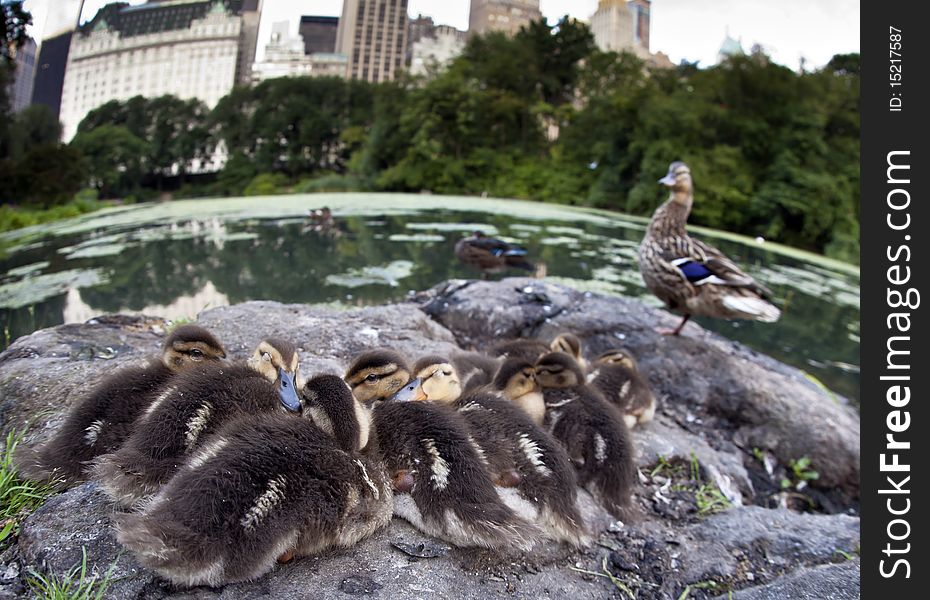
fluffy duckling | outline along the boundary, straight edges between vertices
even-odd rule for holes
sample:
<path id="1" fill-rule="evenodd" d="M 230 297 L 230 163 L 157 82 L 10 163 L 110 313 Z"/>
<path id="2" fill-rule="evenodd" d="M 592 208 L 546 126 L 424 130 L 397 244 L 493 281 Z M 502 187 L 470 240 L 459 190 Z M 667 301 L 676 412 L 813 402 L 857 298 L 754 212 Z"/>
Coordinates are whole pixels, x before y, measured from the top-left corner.
<path id="1" fill-rule="evenodd" d="M 345 378 L 359 401 L 373 405 L 374 428 L 378 433 L 381 456 L 394 484 L 394 514 L 405 519 L 424 532 L 459 546 L 475 546 L 501 550 L 511 548 L 529 549 L 537 539 L 537 528 L 523 520 L 501 500 L 467 426 L 458 415 L 429 403 L 408 401 L 423 398 L 421 382 L 411 379 L 411 370 L 404 358 L 390 350 L 375 350 L 359 356 L 348 369 Z"/>
<path id="2" fill-rule="evenodd" d="M 536 361 L 541 356 L 550 352 L 550 346 L 541 340 L 530 338 L 523 339 L 508 340 L 491 345 L 487 350 L 488 355 L 492 357 L 507 358 L 518 358 L 526 360 L 532 363 Z"/>
<path id="3" fill-rule="evenodd" d="M 519 359 L 510 359 L 504 371 L 510 375 L 496 378 L 495 385 L 464 394 L 455 368 L 448 360 L 438 356 L 422 357 L 415 365 L 414 372 L 428 401 L 445 404 L 462 416 L 497 486 L 513 489 L 498 490 L 505 502 L 528 521 L 539 523 L 548 537 L 580 547 L 589 540 L 583 520 L 576 507 L 577 495 L 575 474 L 567 455 L 558 443 L 509 400 L 532 394 L 541 395 L 534 376 L 527 377 L 522 367 L 533 367 Z"/>
<path id="4" fill-rule="evenodd" d="M 478 352 L 467 352 L 459 351 L 452 354 L 450 360 L 460 378 L 461 386 L 465 392 L 490 384 L 504 359 L 496 358 Z"/>
<path id="5" fill-rule="evenodd" d="M 159 395 L 176 374 L 209 363 L 222 361 L 226 355 L 222 345 L 207 329 L 194 325 L 182 325 L 171 331 L 164 341 L 161 359 L 151 359 L 146 366 L 122 368 L 105 379 L 72 407 L 61 427 L 52 438 L 34 452 L 28 452 L 20 459 L 22 472 L 30 478 L 45 481 L 57 481 L 67 486 L 85 480 L 87 463 L 99 455 L 115 451 L 129 435 L 133 422 Z"/>
<path id="6" fill-rule="evenodd" d="M 571 333 L 562 333 L 555 338 L 551 343 L 549 349 L 553 352 L 563 352 L 571 355 L 583 370 L 587 372 L 588 366 L 587 362 L 583 356 L 582 345 L 581 340 L 575 335 Z"/>
<path id="7" fill-rule="evenodd" d="M 478 270 L 485 276 L 489 273 L 499 273 L 508 268 L 517 268 L 531 271 L 535 271 L 535 266 L 526 260 L 527 250 L 514 245 L 486 235 L 480 231 L 474 231 L 472 236 L 459 240 L 455 247 L 455 255 L 463 264 Z"/>
<path id="8" fill-rule="evenodd" d="M 223 426 L 195 453 L 189 456 L 177 473 L 140 512 L 118 516 L 118 540 L 135 554 L 140 562 L 179 586 L 220 585 L 254 579 L 270 571 L 282 553 L 304 556 L 317 554 L 330 548 L 348 548 L 389 523 L 392 513 L 392 491 L 386 473 L 366 450 L 370 424 L 368 411 L 360 406 L 339 376 L 327 375 L 311 378 L 303 392 L 306 405 L 303 412 L 313 420 L 274 413 L 239 417 Z"/>
<path id="9" fill-rule="evenodd" d="M 546 425 L 552 435 L 564 445 L 575 466 L 580 484 L 586 488 L 614 515 L 622 518 L 630 514 L 630 498 L 636 474 L 633 458 L 633 446 L 630 434 L 620 414 L 601 395 L 596 389 L 586 385 L 583 372 L 572 356 L 559 352 L 543 356 L 535 365 L 538 381 L 542 387 L 546 408 Z"/>
<path id="10" fill-rule="evenodd" d="M 693 185 L 689 167 L 684 162 L 672 162 L 666 176 L 658 181 L 671 189 L 670 197 L 654 213 L 638 252 L 641 273 L 647 286 L 669 309 L 683 314 L 683 321 L 673 330 L 661 330 L 665 334 L 678 335 L 691 315 L 708 316 L 729 319 L 745 319 L 774 322 L 780 317 L 780 310 L 769 302 L 771 291 L 755 281 L 719 250 L 688 235 L 685 225 L 693 204 Z"/>
<path id="11" fill-rule="evenodd" d="M 102 488 L 112 500 L 124 507 L 130 507 L 152 494 L 173 475 L 182 462 L 202 444 L 203 440 L 226 421 L 241 415 L 278 411 L 299 412 L 300 406 L 297 391 L 299 377 L 299 359 L 295 346 L 284 340 L 270 338 L 260 342 L 246 364 L 214 365 L 192 372 L 179 374 L 168 387 L 143 413 L 137 420 L 132 433 L 117 451 L 99 457 L 93 471 Z"/>
<path id="12" fill-rule="evenodd" d="M 587 382 L 600 391 L 605 398 L 619 409 L 628 428 L 632 428 L 639 424 L 653 420 L 656 409 L 656 400 L 647 380 L 639 371 L 635 359 L 627 350 L 618 348 L 605 352 L 598 357 L 587 377 Z"/>

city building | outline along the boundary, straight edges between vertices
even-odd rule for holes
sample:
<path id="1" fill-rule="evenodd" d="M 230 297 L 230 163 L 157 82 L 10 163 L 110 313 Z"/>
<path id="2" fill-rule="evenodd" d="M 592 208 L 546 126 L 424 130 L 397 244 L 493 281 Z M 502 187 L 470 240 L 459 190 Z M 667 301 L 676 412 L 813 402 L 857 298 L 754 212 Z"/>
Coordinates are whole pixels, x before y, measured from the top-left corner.
<path id="1" fill-rule="evenodd" d="M 431 31 L 424 33 L 415 41 L 410 44 L 411 49 L 410 53 L 411 57 L 409 68 L 411 74 L 418 75 L 425 75 L 432 70 L 440 68 L 446 65 L 462 53 L 465 46 L 467 33 L 450 26 L 440 25 L 433 27 Z"/>
<path id="2" fill-rule="evenodd" d="M 13 79 L 9 86 L 8 95 L 12 111 L 17 113 L 31 104 L 36 63 L 37 45 L 33 37 L 28 37 L 22 46 L 14 49 L 14 68 Z"/>
<path id="3" fill-rule="evenodd" d="M 347 73 L 349 78 L 377 82 L 393 80 L 405 64 L 409 19 L 407 15 L 407 0 L 345 0 L 336 36 L 336 52 L 348 56 Z"/>
<path id="4" fill-rule="evenodd" d="M 304 40 L 304 54 L 309 55 L 321 53 L 331 54 L 335 52 L 337 31 L 339 21 L 339 17 L 317 16 L 302 16 L 300 22 L 298 33 Z"/>
<path id="5" fill-rule="evenodd" d="M 211 108 L 233 88 L 244 69 L 241 65 L 243 53 L 254 55 L 254 49 L 242 48 L 251 35 L 243 35 L 242 4 L 259 9 L 259 3 L 236 0 L 151 0 L 144 4 L 131 6 L 124 2 L 109 4 L 100 9 L 92 19 L 79 27 L 72 37 L 62 89 L 60 118 L 63 128 L 63 139 L 68 142 L 77 131 L 77 126 L 89 111 L 111 100 L 126 100 L 137 95 L 152 97 L 169 94 L 185 99 L 198 98 Z"/>
<path id="6" fill-rule="evenodd" d="M 600 0 L 597 11 L 590 17 L 590 26 L 597 45 L 604 52 L 612 51 L 617 52 L 629 51 L 644 59 L 649 58 L 649 2 L 640 0 L 629 2 L 625 0 Z"/>
<path id="7" fill-rule="evenodd" d="M 47 106 L 55 117 L 59 118 L 60 114 L 62 91 L 65 73 L 73 32 L 68 31 L 45 39 L 41 43 L 36 63 L 32 97 L 32 104 L 41 104 Z"/>
<path id="8" fill-rule="evenodd" d="M 726 27 L 725 36 L 717 55 L 717 63 L 724 62 L 727 58 L 735 56 L 744 56 L 745 52 L 742 46 L 741 39 L 735 39 L 730 36 L 728 27 L 727 29 Z"/>
<path id="9" fill-rule="evenodd" d="M 471 0 L 469 19 L 469 35 L 478 35 L 493 31 L 502 31 L 509 35 L 514 35 L 523 27 L 543 17 L 539 7 L 539 0 Z"/>
<path id="10" fill-rule="evenodd" d="M 256 57 L 258 38 L 263 0 L 242 0 L 241 13 L 240 48 L 236 74 L 236 84 L 241 85 L 248 85 L 252 79 L 251 69 Z"/>
<path id="11" fill-rule="evenodd" d="M 252 80 L 257 82 L 278 77 L 326 76 L 346 77 L 347 57 L 331 52 L 316 52 L 309 55 L 305 54 L 305 41 L 300 35 L 294 36 L 289 34 L 289 22 L 284 21 L 273 24 L 271 39 L 266 46 L 263 60 L 254 64 L 252 70 Z"/>

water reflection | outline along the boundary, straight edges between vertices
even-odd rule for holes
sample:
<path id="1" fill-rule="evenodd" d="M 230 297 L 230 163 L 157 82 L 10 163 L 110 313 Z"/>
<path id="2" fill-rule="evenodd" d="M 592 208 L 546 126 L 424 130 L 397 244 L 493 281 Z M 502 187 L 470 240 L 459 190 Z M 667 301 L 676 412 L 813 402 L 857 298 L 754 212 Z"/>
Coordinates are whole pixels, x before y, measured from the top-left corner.
<path id="1" fill-rule="evenodd" d="M 85 320 L 104 312 L 142 312 L 173 318 L 191 318 L 204 308 L 256 299 L 269 299 L 289 303 L 338 302 L 353 305 L 376 304 L 403 299 L 410 291 L 425 289 L 446 278 L 477 276 L 454 259 L 453 248 L 458 238 L 477 228 L 523 245 L 552 281 L 607 293 L 641 296 L 650 303 L 658 302 L 645 291 L 634 259 L 643 226 L 619 219 L 588 219 L 577 222 L 539 216 L 528 218 L 503 213 L 488 214 L 462 209 L 340 211 L 334 206 L 339 233 L 315 231 L 296 215 L 263 219 L 253 215 L 230 218 L 177 219 L 143 226 L 110 227 L 47 238 L 44 243 L 30 244 L 0 260 L 0 272 L 6 273 L 0 285 L 0 319 L 7 342 L 41 327 Z M 783 318 L 775 325 L 702 319 L 701 324 L 810 372 L 832 389 L 848 397 L 858 398 L 858 277 L 768 251 L 764 246 L 714 239 L 714 243 L 772 289 L 783 309 Z"/>

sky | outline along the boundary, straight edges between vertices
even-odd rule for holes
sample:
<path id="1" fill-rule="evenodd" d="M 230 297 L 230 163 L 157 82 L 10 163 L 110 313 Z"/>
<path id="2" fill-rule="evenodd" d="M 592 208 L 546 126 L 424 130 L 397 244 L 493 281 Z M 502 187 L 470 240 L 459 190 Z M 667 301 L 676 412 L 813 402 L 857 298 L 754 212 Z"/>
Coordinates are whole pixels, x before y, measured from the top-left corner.
<path id="1" fill-rule="evenodd" d="M 716 62 L 716 55 L 727 33 L 740 41 L 747 52 L 753 44 L 759 43 L 776 62 L 797 70 L 803 56 L 809 69 L 823 66 L 836 53 L 859 52 L 860 0 L 653 0 L 651 11 L 651 52 L 664 51 L 675 63 L 686 60 L 708 66 Z M 263 18 L 259 34 L 259 58 L 263 53 L 264 45 L 270 37 L 272 23 L 284 20 L 291 21 L 291 32 L 296 33 L 300 15 L 340 16 L 343 0 L 264 0 Z M 73 22 L 80 0 L 26 0 L 25 5 L 34 15 L 34 35 L 42 35 L 43 30 L 54 32 L 66 28 Z M 467 29 L 469 0 L 409 0 L 408 11 L 412 17 L 421 14 L 432 17 L 436 23 Z M 540 8 L 550 23 L 566 14 L 586 21 L 597 9 L 597 0 L 541 0 Z M 107 0 L 85 0 L 83 20 L 90 19 Z M 130 0 L 136 5 L 143 0 Z"/>

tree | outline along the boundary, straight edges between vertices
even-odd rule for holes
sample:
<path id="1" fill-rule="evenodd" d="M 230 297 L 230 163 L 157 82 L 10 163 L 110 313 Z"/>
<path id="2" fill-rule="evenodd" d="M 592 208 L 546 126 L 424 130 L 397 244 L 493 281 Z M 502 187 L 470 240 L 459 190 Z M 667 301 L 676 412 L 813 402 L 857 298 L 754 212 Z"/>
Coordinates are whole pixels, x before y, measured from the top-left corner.
<path id="1" fill-rule="evenodd" d="M 59 142 L 61 134 L 61 125 L 47 106 L 43 105 L 30 105 L 12 117 L 10 125 L 10 156 L 14 159 L 18 159 L 37 146 L 55 144 Z"/>
<path id="2" fill-rule="evenodd" d="M 14 163 L 10 180 L 12 184 L 6 191 L 7 196 L 1 199 L 5 202 L 31 204 L 46 208 L 68 202 L 80 188 L 84 175 L 81 163 L 81 155 L 71 147 L 56 144 L 46 144 L 33 147 L 19 160 Z"/>
<path id="3" fill-rule="evenodd" d="M 79 132 L 71 142 L 71 147 L 80 152 L 84 159 L 89 185 L 99 190 L 101 198 L 124 197 L 138 188 L 145 168 L 145 157 L 151 153 L 149 144 L 135 135 L 125 126 L 102 125 L 89 131 Z"/>

